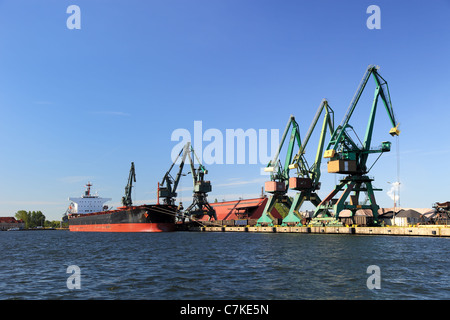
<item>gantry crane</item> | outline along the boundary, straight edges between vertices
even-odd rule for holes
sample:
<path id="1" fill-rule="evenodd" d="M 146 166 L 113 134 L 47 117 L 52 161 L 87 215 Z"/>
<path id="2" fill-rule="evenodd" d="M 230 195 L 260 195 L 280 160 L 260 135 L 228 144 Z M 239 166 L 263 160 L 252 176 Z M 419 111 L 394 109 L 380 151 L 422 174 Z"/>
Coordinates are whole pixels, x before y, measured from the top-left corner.
<path id="1" fill-rule="evenodd" d="M 298 152 L 289 166 L 289 169 L 297 169 L 297 177 L 293 177 L 289 178 L 289 189 L 298 191 L 294 197 L 288 213 L 283 220 L 283 225 L 301 224 L 301 217 L 298 216 L 298 211 L 305 201 L 310 201 L 316 207 L 320 204 L 321 200 L 316 191 L 320 189 L 321 163 L 327 127 L 331 136 L 334 131 L 334 113 L 329 105 L 327 100 L 323 99 L 315 115 L 304 140 Z M 306 148 L 312 134 L 323 111 L 324 111 L 324 117 L 318 145 L 314 163 L 310 167 L 305 157 Z"/>
<path id="2" fill-rule="evenodd" d="M 124 207 L 128 207 L 132 206 L 132 185 L 133 181 L 136 182 L 136 178 L 135 171 L 134 162 L 131 162 L 131 166 L 129 174 L 128 182 L 125 188 L 125 194 L 122 198 L 122 204 Z"/>
<path id="3" fill-rule="evenodd" d="M 328 224 L 339 224 L 338 220 L 340 211 L 347 209 L 351 211 L 353 217 L 356 211 L 360 209 L 371 209 L 374 220 L 374 224 L 378 224 L 378 211 L 379 207 L 376 202 L 374 192 L 381 189 L 374 189 L 372 185 L 373 179 L 366 175 L 374 165 L 368 168 L 367 161 L 370 154 L 376 153 L 380 154 L 376 161 L 380 157 L 383 152 L 390 152 L 391 142 L 386 141 L 381 143 L 380 148 L 372 148 L 371 145 L 376 111 L 379 97 L 383 102 L 392 125 L 392 127 L 389 132 L 391 136 L 398 136 L 400 133 L 394 114 L 390 98 L 387 82 L 382 78 L 378 72 L 378 67 L 373 65 L 369 65 L 357 90 L 351 102 L 347 112 L 341 124 L 336 129 L 333 134 L 324 154 L 324 157 L 331 159 L 328 163 L 328 172 L 333 173 L 347 174 L 334 189 L 317 207 L 313 217 L 313 223 Z M 364 140 L 360 146 L 355 143 L 350 136 L 350 131 L 354 129 L 349 123 L 352 114 L 371 75 L 372 75 L 376 85 L 375 94 L 366 131 Z M 359 196 L 361 192 L 366 192 L 369 204 L 363 203 L 359 204 Z M 340 191 L 344 192 L 337 200 L 333 197 Z M 346 203 L 346 199 L 350 196 L 350 201 Z"/>
<path id="4" fill-rule="evenodd" d="M 210 181 L 204 181 L 204 175 L 209 173 L 199 160 L 189 141 L 184 146 L 158 186 L 158 199 L 162 197 L 165 204 L 175 204 L 175 199 L 177 195 L 176 191 L 181 177 L 186 157 L 189 159 L 191 170 L 189 173 L 191 173 L 193 178 L 193 203 L 181 214 L 184 216 L 192 217 L 196 219 L 202 218 L 206 214 L 211 218 L 217 219 L 216 213 L 207 200 L 207 193 L 212 191 L 212 189 Z M 182 156 L 179 168 L 179 170 L 175 179 L 174 180 L 170 174 L 170 172 L 180 156 Z M 194 158 L 191 154 L 192 153 L 199 164 L 198 169 L 195 169 Z"/>
<path id="5" fill-rule="evenodd" d="M 210 219 L 214 218 L 214 220 L 217 220 L 217 216 L 214 208 L 212 208 L 207 199 L 207 193 L 212 191 L 212 187 L 210 181 L 205 181 L 203 176 L 209 172 L 206 169 L 201 163 L 192 147 L 190 147 L 191 151 L 200 166 L 195 170 L 193 157 L 192 157 L 190 152 L 187 154 L 189 159 L 191 168 L 191 172 L 193 179 L 194 190 L 193 191 L 193 201 L 191 205 L 185 210 L 185 214 L 196 219 L 201 219 L 204 215 L 208 215 Z"/>
<path id="6" fill-rule="evenodd" d="M 275 204 L 279 203 L 285 206 L 288 211 L 292 207 L 292 202 L 287 194 L 289 183 L 289 166 L 292 160 L 293 152 L 296 142 L 299 148 L 301 148 L 301 142 L 298 123 L 296 122 L 295 117 L 291 115 L 286 126 L 277 151 L 274 157 L 263 170 L 266 172 L 270 172 L 270 181 L 265 182 L 265 191 L 271 194 L 267 202 L 263 212 L 257 223 L 259 225 L 265 224 L 272 225 L 274 219 L 271 212 Z M 281 161 L 279 159 L 279 155 L 286 139 L 288 132 L 292 125 L 292 129 L 290 139 L 288 144 L 286 157 L 284 166 L 281 165 Z"/>

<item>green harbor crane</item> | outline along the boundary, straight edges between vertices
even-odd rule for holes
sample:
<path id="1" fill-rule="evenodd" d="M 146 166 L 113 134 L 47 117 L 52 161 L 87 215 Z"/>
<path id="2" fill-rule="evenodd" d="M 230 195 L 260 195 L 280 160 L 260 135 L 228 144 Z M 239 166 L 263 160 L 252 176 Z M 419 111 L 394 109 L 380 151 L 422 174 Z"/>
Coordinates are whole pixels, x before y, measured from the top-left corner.
<path id="1" fill-rule="evenodd" d="M 295 117 L 291 115 L 286 126 L 280 143 L 277 151 L 274 157 L 263 170 L 266 172 L 270 172 L 270 181 L 265 181 L 265 191 L 271 194 L 268 200 L 261 216 L 257 221 L 257 225 L 272 225 L 274 219 L 271 212 L 275 204 L 279 203 L 289 210 L 292 205 L 292 201 L 287 195 L 289 183 L 289 166 L 291 163 L 293 155 L 293 151 L 296 143 L 300 149 L 301 147 L 301 142 L 298 123 L 296 122 Z M 284 166 L 283 167 L 279 159 L 279 155 L 284 144 L 289 131 L 292 126 L 292 129 L 287 149 L 287 152 Z"/>
<path id="2" fill-rule="evenodd" d="M 128 182 L 125 188 L 125 194 L 122 198 L 122 205 L 126 207 L 128 207 L 132 206 L 132 187 L 133 181 L 136 182 L 136 179 L 134 162 L 131 162 L 131 166 L 129 174 Z"/>
<path id="3" fill-rule="evenodd" d="M 373 215 L 374 223 L 378 224 L 378 211 L 379 207 L 376 202 L 374 192 L 382 189 L 374 189 L 372 185 L 373 178 L 366 176 L 383 152 L 390 152 L 391 142 L 382 142 L 379 148 L 371 148 L 375 117 L 379 98 L 382 100 L 389 117 L 392 127 L 389 132 L 391 136 L 398 136 L 400 132 L 394 115 L 387 83 L 380 75 L 377 66 L 369 65 L 344 117 L 342 123 L 335 129 L 323 157 L 330 159 L 327 165 L 329 173 L 347 174 L 329 195 L 325 197 L 317 207 L 313 216 L 312 224 L 325 225 L 342 225 L 338 220 L 340 211 L 347 209 L 351 211 L 352 218 L 358 209 L 370 209 Z M 349 122 L 364 89 L 371 75 L 372 75 L 376 85 L 374 98 L 364 139 L 359 146 L 350 136 L 351 131 L 355 131 Z M 371 167 L 367 166 L 368 156 L 374 153 L 380 154 Z M 365 192 L 367 201 L 360 203 L 359 198 L 361 192 Z M 338 199 L 333 198 L 342 191 L 344 192 Z M 350 202 L 346 201 L 350 195 Z"/>
<path id="4" fill-rule="evenodd" d="M 321 171 L 320 169 L 324 146 L 325 138 L 328 127 L 330 135 L 334 132 L 334 113 L 329 105 L 327 100 L 323 99 L 315 115 L 304 140 L 298 152 L 289 166 L 289 169 L 296 169 L 297 177 L 291 177 L 289 180 L 289 189 L 298 191 L 294 197 L 288 214 L 283 220 L 283 225 L 297 225 L 301 224 L 301 217 L 297 214 L 304 201 L 310 201 L 316 207 L 320 204 L 321 200 L 316 191 L 320 189 L 321 184 L 320 181 Z M 324 117 L 318 145 L 314 163 L 310 167 L 305 157 L 306 148 L 313 132 L 323 111 L 324 111 Z"/>

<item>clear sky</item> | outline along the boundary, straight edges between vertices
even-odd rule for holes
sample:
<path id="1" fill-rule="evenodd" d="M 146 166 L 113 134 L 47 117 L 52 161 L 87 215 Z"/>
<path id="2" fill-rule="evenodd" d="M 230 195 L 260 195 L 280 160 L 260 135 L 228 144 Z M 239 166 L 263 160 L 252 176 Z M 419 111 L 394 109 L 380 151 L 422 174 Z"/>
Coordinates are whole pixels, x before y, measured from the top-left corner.
<path id="1" fill-rule="evenodd" d="M 124 191 L 131 162 L 135 161 L 137 180 L 133 195 L 136 203 L 154 203 L 156 198 L 156 187 L 171 164 L 171 152 L 178 142 L 170 139 L 176 129 L 186 129 L 194 136 L 194 121 L 202 121 L 202 130 L 217 129 L 224 137 L 227 129 L 283 130 L 291 114 L 295 115 L 304 136 L 321 100 L 326 97 L 335 112 L 336 123 L 340 123 L 368 64 L 379 65 L 381 75 L 388 81 L 394 110 L 400 124 L 401 134 L 397 140 L 388 135 L 390 124 L 384 108 L 380 107 L 376 119 L 373 146 L 387 140 L 393 141 L 392 152 L 383 155 L 370 172 L 375 179 L 374 185 L 384 190 L 376 193 L 379 206 L 391 207 L 394 203 L 387 193 L 391 183 L 400 180 L 400 206 L 422 208 L 450 199 L 449 141 L 450 97 L 450 0 L 404 1 L 196 0 L 121 1 L 42 0 L 28 1 L 0 0 L 0 216 L 12 216 L 18 210 L 41 210 L 49 220 L 59 220 L 69 204 L 68 198 L 81 195 L 88 180 L 101 196 L 114 199 L 108 204 L 118 206 Z M 266 177 L 260 174 L 262 166 L 258 159 L 258 164 L 206 164 L 213 187 L 209 200 L 259 196 Z M 374 89 L 372 79 L 351 121 L 363 137 Z M 371 4 L 381 8 L 381 29 L 369 29 L 365 23 L 371 14 L 365 12 Z M 68 29 L 66 20 L 72 16 L 66 10 L 71 4 L 80 7 L 80 29 Z M 332 190 L 339 176 L 327 173 L 324 159 L 321 196 Z M 191 195 L 191 176 L 185 176 L 179 194 L 187 202 Z M 313 159 L 316 147 L 312 138 L 308 158 Z M 203 140 L 203 150 L 211 142 Z"/>

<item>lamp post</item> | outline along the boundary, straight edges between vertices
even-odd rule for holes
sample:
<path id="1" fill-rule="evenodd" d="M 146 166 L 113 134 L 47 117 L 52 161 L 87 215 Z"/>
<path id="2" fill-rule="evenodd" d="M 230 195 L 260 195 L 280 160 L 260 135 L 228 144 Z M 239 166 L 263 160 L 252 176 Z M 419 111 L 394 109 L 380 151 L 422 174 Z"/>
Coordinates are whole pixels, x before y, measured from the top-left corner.
<path id="1" fill-rule="evenodd" d="M 393 222 L 395 226 L 395 221 L 396 205 L 396 195 L 395 184 L 396 184 L 400 185 L 399 184 L 401 183 L 397 182 L 392 183 L 388 181 L 387 183 L 391 184 L 393 186 L 394 196 L 394 203 L 393 218 Z"/>

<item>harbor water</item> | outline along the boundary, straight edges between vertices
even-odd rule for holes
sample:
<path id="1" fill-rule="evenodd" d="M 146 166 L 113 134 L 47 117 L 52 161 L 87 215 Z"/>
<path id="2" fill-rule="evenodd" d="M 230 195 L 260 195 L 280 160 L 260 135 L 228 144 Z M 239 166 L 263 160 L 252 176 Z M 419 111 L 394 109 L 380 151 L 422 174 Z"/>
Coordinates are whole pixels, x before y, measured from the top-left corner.
<path id="1" fill-rule="evenodd" d="M 448 271 L 450 238 L 389 236 L 331 235 L 315 234 L 174 232 L 170 233 L 80 233 L 55 230 L 51 231 L 30 231 L 0 232 L 1 253 L 0 266 L 0 299 L 51 300 L 55 299 L 74 300 L 84 299 L 193 300 L 314 300 L 319 299 L 342 300 L 371 300 L 450 299 L 450 277 Z"/>

